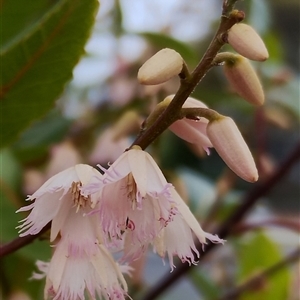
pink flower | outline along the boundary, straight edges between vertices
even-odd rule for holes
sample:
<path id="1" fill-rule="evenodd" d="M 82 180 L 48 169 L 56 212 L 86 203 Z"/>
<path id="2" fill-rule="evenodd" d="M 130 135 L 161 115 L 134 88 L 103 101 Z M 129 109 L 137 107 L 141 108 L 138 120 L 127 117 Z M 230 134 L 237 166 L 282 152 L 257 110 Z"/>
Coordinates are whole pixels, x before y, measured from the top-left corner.
<path id="1" fill-rule="evenodd" d="M 127 285 L 121 272 L 120 266 L 115 263 L 111 255 L 105 247 L 95 241 L 93 246 L 88 252 L 86 247 L 82 248 L 80 252 L 74 254 L 67 239 L 62 238 L 56 246 L 50 263 L 46 263 L 39 261 L 37 263 L 38 269 L 43 274 L 34 273 L 32 279 L 40 279 L 46 276 L 46 284 L 44 292 L 44 298 L 48 300 L 50 296 L 53 300 L 85 300 L 85 292 L 87 292 L 91 299 L 98 299 L 95 297 L 102 297 L 107 300 L 121 299 L 125 299 L 127 292 Z M 78 236 L 77 240 L 82 240 Z M 83 240 L 81 245 L 84 245 Z"/>
<path id="2" fill-rule="evenodd" d="M 156 237 L 159 232 L 170 220 L 170 218 L 174 212 L 174 206 L 171 195 L 172 185 L 167 182 L 162 173 L 151 156 L 146 152 L 139 149 L 131 149 L 120 156 L 107 170 L 99 166 L 105 172 L 104 175 L 96 175 L 94 181 L 81 189 L 86 196 L 92 193 L 99 192 L 98 202 L 96 208 L 100 223 L 103 230 L 111 240 L 117 243 L 124 237 L 124 232 L 127 231 L 126 238 L 131 240 L 132 244 L 137 245 L 136 250 L 132 257 L 136 258 L 144 250 L 141 246 L 150 242 Z"/>
<path id="3" fill-rule="evenodd" d="M 159 240 L 162 245 L 159 254 L 163 256 L 167 252 L 173 269 L 173 255 L 177 255 L 184 261 L 195 262 L 192 250 L 197 253 L 192 236 L 192 231 L 201 243 L 206 243 L 206 238 L 215 242 L 224 243 L 217 237 L 204 232 L 189 209 L 177 193 L 172 185 L 168 183 L 153 159 L 149 154 L 139 149 L 131 149 L 123 154 L 108 170 L 103 169 L 105 175 L 96 177 L 94 182 L 86 186 L 82 190 L 87 195 L 91 193 L 100 192 L 96 208 L 101 226 L 109 239 L 115 241 L 115 246 L 122 240 L 121 247 L 125 251 L 121 261 L 131 261 L 137 259 L 147 248 L 149 244 Z"/>
<path id="4" fill-rule="evenodd" d="M 185 118 L 173 123 L 169 128 L 175 134 L 186 141 L 193 144 L 201 145 L 209 155 L 209 149 L 207 148 L 213 147 L 206 133 L 206 128 L 208 123 L 208 119 L 202 118 L 199 120 L 193 120 Z M 193 98 L 189 97 L 183 105 L 183 108 L 208 108 L 204 103 Z M 166 97 L 171 99 L 175 96 L 173 95 Z"/>
<path id="5" fill-rule="evenodd" d="M 120 269 L 104 245 L 103 232 L 96 215 L 89 215 L 94 204 L 91 196 L 83 196 L 80 190 L 81 186 L 88 183 L 92 176 L 101 173 L 87 165 L 77 165 L 56 175 L 47 181 L 41 188 L 28 198 L 29 201 L 35 199 L 34 203 L 19 210 L 23 211 L 32 210 L 28 217 L 23 220 L 23 224 L 19 226 L 21 235 L 36 234 L 52 219 L 51 236 L 51 241 L 55 240 L 59 234 L 60 239 L 56 244 L 53 256 L 49 265 L 39 263 L 40 269 L 46 277 L 45 299 L 64 300 L 72 300 L 85 299 L 84 295 L 86 290 L 92 299 L 102 296 L 106 299 L 124 299 L 127 294 L 127 286 Z M 33 278 L 40 279 L 43 275 L 35 274 Z"/>
<path id="6" fill-rule="evenodd" d="M 52 220 L 51 241 L 55 239 L 59 232 L 64 227 L 64 222 L 69 210 L 74 206 L 78 210 L 82 207 L 93 205 L 91 197 L 86 197 L 82 196 L 79 190 L 80 185 L 87 183 L 93 175 L 96 175 L 100 172 L 88 165 L 80 164 L 67 169 L 57 174 L 49 179 L 33 194 L 27 197 L 27 201 L 36 200 L 31 204 L 21 208 L 16 212 L 32 210 L 26 218 L 22 220 L 22 224 L 18 226 L 20 235 L 20 236 L 33 235 L 39 233 L 44 226 Z"/>
<path id="7" fill-rule="evenodd" d="M 224 244 L 224 241 L 217 236 L 203 231 L 200 225 L 192 213 L 189 208 L 181 198 L 178 193 L 174 190 L 172 194 L 173 199 L 176 203 L 178 212 L 168 224 L 160 233 L 154 242 L 154 249 L 162 258 L 167 254 L 172 271 L 174 268 L 173 256 L 176 255 L 180 258 L 182 262 L 187 262 L 190 264 L 196 264 L 195 255 L 199 258 L 199 252 L 196 247 L 193 238 L 193 234 L 195 235 L 201 244 L 206 244 L 206 239 L 209 239 L 211 242 Z"/>

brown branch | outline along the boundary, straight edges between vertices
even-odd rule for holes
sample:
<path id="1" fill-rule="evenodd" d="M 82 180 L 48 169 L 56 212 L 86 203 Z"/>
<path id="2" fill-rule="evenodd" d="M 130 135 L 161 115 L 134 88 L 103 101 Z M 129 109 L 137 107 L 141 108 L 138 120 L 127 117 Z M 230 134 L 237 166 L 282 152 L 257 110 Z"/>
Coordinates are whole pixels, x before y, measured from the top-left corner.
<path id="1" fill-rule="evenodd" d="M 268 226 L 277 226 L 282 228 L 286 228 L 293 231 L 298 232 L 300 232 L 300 220 L 291 220 L 284 218 L 269 218 L 271 219 L 260 221 L 254 222 L 240 223 L 236 225 L 235 226 L 232 231 L 233 234 L 241 234 L 245 232 L 245 231 L 249 231 L 259 229 Z"/>
<path id="2" fill-rule="evenodd" d="M 44 233 L 49 230 L 51 226 L 51 222 L 49 222 L 38 234 L 34 235 L 28 235 L 24 237 L 19 237 L 12 241 L 0 247 L 0 258 L 1 258 L 16 251 L 21 248 L 31 243 L 40 236 Z"/>
<path id="3" fill-rule="evenodd" d="M 265 195 L 284 177 L 300 158 L 300 141 L 292 152 L 280 166 L 261 184 L 257 184 L 255 188 L 247 193 L 240 202 L 240 206 L 226 219 L 217 232 L 218 236 L 222 238 L 228 237 L 234 227 L 234 225 L 239 223 L 249 211 L 258 201 L 261 197 Z M 165 291 L 181 277 L 194 267 L 187 264 L 182 264 L 175 269 L 172 273 L 167 275 L 148 291 L 142 299 L 145 300 L 153 300 Z M 200 260 L 202 260 L 209 252 L 215 248 L 216 244 L 210 243 L 206 246 L 205 253 L 202 249 L 202 246 L 197 242 L 197 248 L 201 254 Z"/>

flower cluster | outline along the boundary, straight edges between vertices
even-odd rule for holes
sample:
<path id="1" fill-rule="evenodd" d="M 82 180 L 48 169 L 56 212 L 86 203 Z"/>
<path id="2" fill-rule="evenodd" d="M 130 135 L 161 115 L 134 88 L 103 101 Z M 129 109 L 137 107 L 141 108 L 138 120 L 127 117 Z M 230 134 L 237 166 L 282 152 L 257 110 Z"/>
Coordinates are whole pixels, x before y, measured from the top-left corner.
<path id="1" fill-rule="evenodd" d="M 223 240 L 202 230 L 198 222 L 172 185 L 168 183 L 152 157 L 146 152 L 136 147 L 125 152 L 107 169 L 99 166 L 103 173 L 87 165 L 77 165 L 62 172 L 52 177 L 26 200 L 36 200 L 31 204 L 22 208 L 17 212 L 31 210 L 30 214 L 22 222 L 19 227 L 21 236 L 37 234 L 48 222 L 52 221 L 50 239 L 54 246 L 54 253 L 50 263 L 37 262 L 40 273 L 34 274 L 33 278 L 41 278 L 46 277 L 45 298 L 76 300 L 83 299 L 86 292 L 93 299 L 100 297 L 107 299 L 124 299 L 127 294 L 127 286 L 122 273 L 130 271 L 128 266 L 118 264 L 129 263 L 139 258 L 142 253 L 147 250 L 149 245 L 162 257 L 168 256 L 171 268 L 174 267 L 173 256 L 177 255 L 182 261 L 195 264 L 199 255 L 193 239 L 193 233 L 202 244 L 206 244 L 206 238 L 216 243 L 223 243 Z M 113 251 L 124 251 L 121 259 L 116 263 L 111 253 Z"/>

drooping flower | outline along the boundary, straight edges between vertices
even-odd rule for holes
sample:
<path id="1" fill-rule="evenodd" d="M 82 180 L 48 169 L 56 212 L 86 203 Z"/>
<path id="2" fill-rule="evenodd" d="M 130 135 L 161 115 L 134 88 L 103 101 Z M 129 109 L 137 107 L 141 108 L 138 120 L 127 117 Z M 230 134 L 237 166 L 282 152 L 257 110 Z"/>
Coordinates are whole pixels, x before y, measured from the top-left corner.
<path id="1" fill-rule="evenodd" d="M 63 300 L 84 300 L 86 292 L 91 299 L 95 300 L 100 296 L 107 300 L 116 300 L 125 299 L 127 292 L 127 285 L 121 272 L 121 268 L 113 259 L 111 255 L 106 248 L 95 240 L 93 247 L 88 250 L 86 247 L 77 249 L 75 254 L 67 239 L 63 238 L 56 245 L 50 264 L 39 261 L 37 263 L 38 268 L 41 273 L 34 273 L 32 279 L 40 279 L 46 276 L 46 285 L 44 291 L 44 299 Z M 76 238 L 80 240 L 81 236 Z"/>
<path id="2" fill-rule="evenodd" d="M 199 259 L 199 252 L 196 247 L 193 238 L 193 233 L 202 245 L 206 244 L 207 239 L 214 243 L 219 243 L 223 244 L 225 241 L 221 239 L 217 236 L 203 231 L 199 223 L 186 204 L 175 190 L 173 190 L 172 195 L 173 199 L 176 203 L 176 207 L 178 212 L 168 224 L 165 228 L 163 228 L 153 243 L 155 251 L 162 257 L 168 256 L 169 261 L 172 271 L 174 268 L 173 256 L 177 255 L 181 260 L 183 262 L 187 262 L 190 264 L 196 264 L 195 256 Z"/>
<path id="3" fill-rule="evenodd" d="M 139 149 L 132 149 L 122 154 L 107 170 L 100 166 L 105 173 L 102 176 L 96 175 L 92 183 L 81 189 L 86 196 L 98 191 L 97 211 L 102 229 L 111 240 L 117 241 L 123 238 L 124 231 L 129 231 L 128 237 L 131 241 L 131 243 L 139 246 L 150 242 L 156 237 L 158 233 L 169 221 L 174 209 L 172 198 L 170 192 L 173 186 L 167 182 L 162 173 L 151 156 L 146 152 Z M 142 251 L 141 247 L 137 247 L 137 252 Z"/>
<path id="4" fill-rule="evenodd" d="M 95 215 L 90 215 L 92 208 L 95 204 L 91 196 L 83 196 L 80 190 L 81 186 L 88 183 L 92 176 L 101 173 L 87 165 L 77 165 L 56 175 L 50 179 L 36 192 L 27 198 L 36 202 L 19 210 L 24 211 L 32 209 L 32 211 L 19 227 L 22 236 L 30 234 L 37 234 L 48 222 L 52 220 L 50 241 L 55 241 L 53 256 L 49 265 L 39 263 L 40 269 L 46 276 L 45 299 L 62 300 L 84 300 L 86 291 L 93 300 L 99 296 L 108 299 L 124 299 L 127 294 L 127 286 L 119 267 L 114 261 L 104 244 L 103 231 Z M 34 275 L 34 278 L 39 279 L 43 275 Z"/>
<path id="5" fill-rule="evenodd" d="M 227 165 L 230 169 L 243 179 L 249 182 L 254 182 L 258 180 L 258 173 L 253 157 L 238 128 L 235 123 L 231 118 L 222 116 L 218 119 L 212 121 L 208 124 L 207 129 L 207 133 L 216 150 Z"/>
<path id="6" fill-rule="evenodd" d="M 46 224 L 52 221 L 51 238 L 51 242 L 55 239 L 62 227 L 68 211 L 64 211 L 66 207 L 76 206 L 78 209 L 87 205 L 92 205 L 92 199 L 82 196 L 79 190 L 80 186 L 88 183 L 92 176 L 100 173 L 89 165 L 79 164 L 55 175 L 49 179 L 33 194 L 27 197 L 27 201 L 34 201 L 33 203 L 27 206 L 20 208 L 17 212 L 32 210 L 26 218 L 22 220 L 22 224 L 18 226 L 19 230 L 20 236 L 33 235 L 39 233 Z"/>
<path id="7" fill-rule="evenodd" d="M 208 123 L 208 119 L 202 118 L 199 120 L 193 120 L 186 118 L 184 118 L 173 123 L 169 128 L 171 131 L 181 138 L 185 140 L 190 143 L 194 144 L 201 145 L 205 151 L 209 154 L 209 148 L 213 146 L 210 141 L 206 133 L 206 128 Z M 200 101 L 189 96 L 185 102 L 182 107 L 185 108 L 208 108 L 207 105 Z M 175 95 L 171 95 L 164 100 L 170 101 Z"/>
<path id="8" fill-rule="evenodd" d="M 187 206 L 177 193 L 172 185 L 168 183 L 153 159 L 149 154 L 139 149 L 134 148 L 126 152 L 107 170 L 102 168 L 105 173 L 102 177 L 95 178 L 94 182 L 84 187 L 83 192 L 87 195 L 98 191 L 97 212 L 102 228 L 109 238 L 116 241 L 123 240 L 122 246 L 124 253 L 121 261 L 131 261 L 137 259 L 150 243 L 155 243 L 160 236 L 163 243 L 161 254 L 167 252 L 172 266 L 173 262 L 172 255 L 178 255 L 183 261 L 195 262 L 193 257 L 192 250 L 197 253 L 192 237 L 193 231 L 201 243 L 205 243 L 207 238 L 216 242 L 224 242 L 219 238 L 204 232 Z"/>

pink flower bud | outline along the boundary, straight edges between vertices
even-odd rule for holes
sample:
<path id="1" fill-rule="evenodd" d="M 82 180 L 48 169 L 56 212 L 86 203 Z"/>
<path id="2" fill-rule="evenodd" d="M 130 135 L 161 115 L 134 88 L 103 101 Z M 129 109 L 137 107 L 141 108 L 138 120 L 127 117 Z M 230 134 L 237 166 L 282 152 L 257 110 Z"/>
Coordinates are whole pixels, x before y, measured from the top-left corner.
<path id="1" fill-rule="evenodd" d="M 264 92 L 258 77 L 256 73 L 250 63 L 247 59 L 239 55 L 232 55 L 232 59 L 225 61 L 224 68 L 224 72 L 226 77 L 233 88 L 240 96 L 252 104 L 257 105 L 262 105 L 264 102 Z"/>
<path id="2" fill-rule="evenodd" d="M 214 147 L 220 156 L 232 171 L 236 173 L 240 177 L 245 180 L 249 182 L 254 182 L 258 180 L 258 173 L 253 157 L 238 128 L 232 119 L 228 117 L 222 117 L 222 118 L 209 122 L 207 129 L 207 134 Z"/>
<path id="3" fill-rule="evenodd" d="M 268 52 L 262 39 L 252 27 L 246 24 L 238 23 L 233 26 L 228 32 L 228 37 L 227 39 L 229 44 L 240 54 L 249 59 L 259 61 L 265 61 L 269 56 Z"/>
<path id="4" fill-rule="evenodd" d="M 183 66 L 183 59 L 179 53 L 174 50 L 168 48 L 164 48 L 158 52 L 144 63 L 141 67 L 138 72 L 138 79 L 141 84 L 148 85 L 153 85 L 162 83 L 167 81 L 174 76 L 178 75 L 181 71 Z"/>

